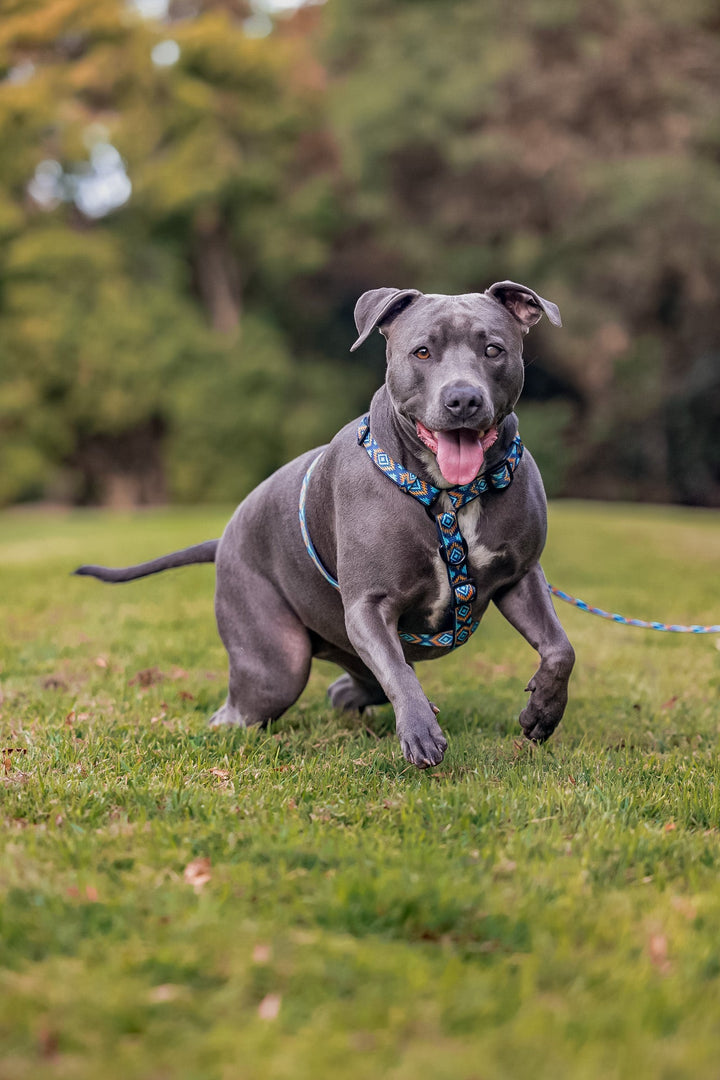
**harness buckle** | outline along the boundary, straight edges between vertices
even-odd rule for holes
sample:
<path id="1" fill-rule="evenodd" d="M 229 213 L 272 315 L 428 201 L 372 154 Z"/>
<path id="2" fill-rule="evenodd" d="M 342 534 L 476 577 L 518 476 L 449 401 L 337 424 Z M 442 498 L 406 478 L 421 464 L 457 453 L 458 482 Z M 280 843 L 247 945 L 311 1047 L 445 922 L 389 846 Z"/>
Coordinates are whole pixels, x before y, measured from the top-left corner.
<path id="1" fill-rule="evenodd" d="M 468 555 L 468 550 L 465 538 L 459 536 L 452 541 L 450 551 L 443 543 L 439 546 L 438 551 L 441 558 L 446 565 L 450 567 L 458 567 L 467 561 Z"/>
<path id="2" fill-rule="evenodd" d="M 454 603 L 456 608 L 466 604 L 473 603 L 477 595 L 477 589 L 473 580 L 469 578 L 463 582 L 458 582 L 451 586 L 454 597 Z"/>

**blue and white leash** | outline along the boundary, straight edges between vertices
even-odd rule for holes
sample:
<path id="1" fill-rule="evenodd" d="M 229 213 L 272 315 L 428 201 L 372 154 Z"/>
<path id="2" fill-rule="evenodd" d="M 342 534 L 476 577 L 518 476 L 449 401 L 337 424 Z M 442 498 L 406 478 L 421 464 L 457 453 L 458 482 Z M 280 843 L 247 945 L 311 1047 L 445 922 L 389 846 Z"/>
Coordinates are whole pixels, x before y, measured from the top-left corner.
<path id="1" fill-rule="evenodd" d="M 454 509 L 435 518 L 450 584 L 454 619 L 454 628 L 434 635 L 400 632 L 400 637 L 408 643 L 453 648 L 465 643 L 480 623 L 472 619 L 471 604 L 475 594 L 475 585 L 469 577 L 466 563 L 467 549 L 458 525 L 455 512 L 468 502 L 492 489 L 502 490 L 509 486 L 523 453 L 523 444 L 517 435 L 506 458 L 492 474 L 483 474 L 467 485 L 445 491 Z M 396 462 L 377 445 L 369 430 L 369 418 L 365 417 L 358 427 L 358 444 L 364 447 L 377 468 L 403 490 L 430 509 L 441 492 Z M 720 625 L 685 625 L 633 619 L 591 605 L 547 582 L 548 590 L 552 595 L 581 610 L 621 625 L 672 633 L 720 634 Z M 335 590 L 339 589 L 339 584 L 323 565 L 310 536 L 306 519 L 306 501 L 310 477 L 322 454 L 311 462 L 303 480 L 299 502 L 300 527 L 308 554 L 323 577 Z"/>
<path id="2" fill-rule="evenodd" d="M 548 588 L 552 595 L 577 608 L 586 612 L 622 625 L 665 632 L 700 634 L 720 634 L 720 624 L 703 626 L 697 625 L 669 624 L 656 621 L 649 621 L 628 618 L 620 614 L 607 611 L 598 607 L 592 606 L 586 602 L 563 591 L 548 583 Z"/>

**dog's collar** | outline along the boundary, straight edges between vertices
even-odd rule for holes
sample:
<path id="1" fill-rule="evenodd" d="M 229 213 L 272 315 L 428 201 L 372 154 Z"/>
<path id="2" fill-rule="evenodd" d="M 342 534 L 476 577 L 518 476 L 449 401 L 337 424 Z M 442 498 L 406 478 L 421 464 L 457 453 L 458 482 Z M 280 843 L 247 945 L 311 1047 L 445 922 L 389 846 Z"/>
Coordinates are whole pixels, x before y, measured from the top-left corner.
<path id="1" fill-rule="evenodd" d="M 504 460 L 490 472 L 481 474 L 468 484 L 449 489 L 441 489 L 424 481 L 398 463 L 380 447 L 370 433 L 369 417 L 365 417 L 357 429 L 358 444 L 363 447 L 377 468 L 407 494 L 418 500 L 434 519 L 440 541 L 439 553 L 446 565 L 452 601 L 454 621 L 453 629 L 430 635 L 398 631 L 400 639 L 410 644 L 453 649 L 465 643 L 478 627 L 479 621 L 472 619 L 472 605 L 477 593 L 475 584 L 469 575 L 467 563 L 468 555 L 467 545 L 462 535 L 455 511 L 491 489 L 502 490 L 510 485 L 523 453 L 523 443 L 517 434 Z M 310 465 L 302 482 L 299 504 L 300 527 L 307 552 L 319 571 L 333 588 L 339 589 L 339 583 L 325 568 L 310 538 L 306 520 L 306 502 L 310 476 L 323 454 L 319 454 Z M 447 495 L 452 507 L 435 515 L 431 507 L 443 493 Z"/>
<path id="2" fill-rule="evenodd" d="M 514 439 L 506 456 L 501 463 L 490 471 L 481 474 L 468 484 L 447 489 L 439 488 L 421 479 L 408 469 L 394 461 L 392 457 L 381 449 L 370 432 L 368 415 L 361 422 L 357 431 L 357 438 L 377 467 L 402 490 L 417 499 L 427 507 L 431 507 L 441 494 L 446 494 L 454 510 L 459 509 L 480 495 L 492 489 L 501 490 L 510 486 L 515 471 L 522 457 L 524 446 L 518 433 Z"/>

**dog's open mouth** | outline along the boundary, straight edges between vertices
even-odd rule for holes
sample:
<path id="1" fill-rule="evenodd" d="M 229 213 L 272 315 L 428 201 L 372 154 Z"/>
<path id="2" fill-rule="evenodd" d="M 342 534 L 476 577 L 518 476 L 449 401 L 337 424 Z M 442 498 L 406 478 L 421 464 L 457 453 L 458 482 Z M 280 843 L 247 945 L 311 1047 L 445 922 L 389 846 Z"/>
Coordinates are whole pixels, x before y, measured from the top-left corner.
<path id="1" fill-rule="evenodd" d="M 423 443 L 437 457 L 438 465 L 443 476 L 450 484 L 457 485 L 467 484 L 473 480 L 481 470 L 484 460 L 485 453 L 494 443 L 498 436 L 497 427 L 493 426 L 484 432 L 467 429 L 440 430 L 432 431 L 425 427 L 420 421 L 416 421 L 416 428 L 418 436 Z"/>

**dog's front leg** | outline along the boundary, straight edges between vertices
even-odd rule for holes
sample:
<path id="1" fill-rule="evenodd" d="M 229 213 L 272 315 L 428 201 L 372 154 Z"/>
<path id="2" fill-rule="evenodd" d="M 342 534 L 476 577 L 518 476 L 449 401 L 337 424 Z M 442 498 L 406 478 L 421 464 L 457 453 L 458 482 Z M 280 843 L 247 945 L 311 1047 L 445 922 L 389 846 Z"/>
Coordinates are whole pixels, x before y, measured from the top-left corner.
<path id="1" fill-rule="evenodd" d="M 526 736 L 533 741 L 542 742 L 550 736 L 562 718 L 568 700 L 568 683 L 575 659 L 574 651 L 556 614 L 540 564 L 536 563 L 520 581 L 494 598 L 494 602 L 504 616 L 540 654 L 540 665 L 526 688 L 531 692 L 529 703 L 520 715 L 519 721 Z"/>
<path id="2" fill-rule="evenodd" d="M 412 668 L 405 660 L 397 630 L 398 613 L 390 597 L 365 596 L 346 604 L 345 617 L 348 636 L 355 650 L 380 683 L 395 711 L 397 732 L 405 758 L 411 763 L 422 769 L 439 764 L 442 760 L 447 746 L 447 742 L 438 724 L 433 710 Z"/>

